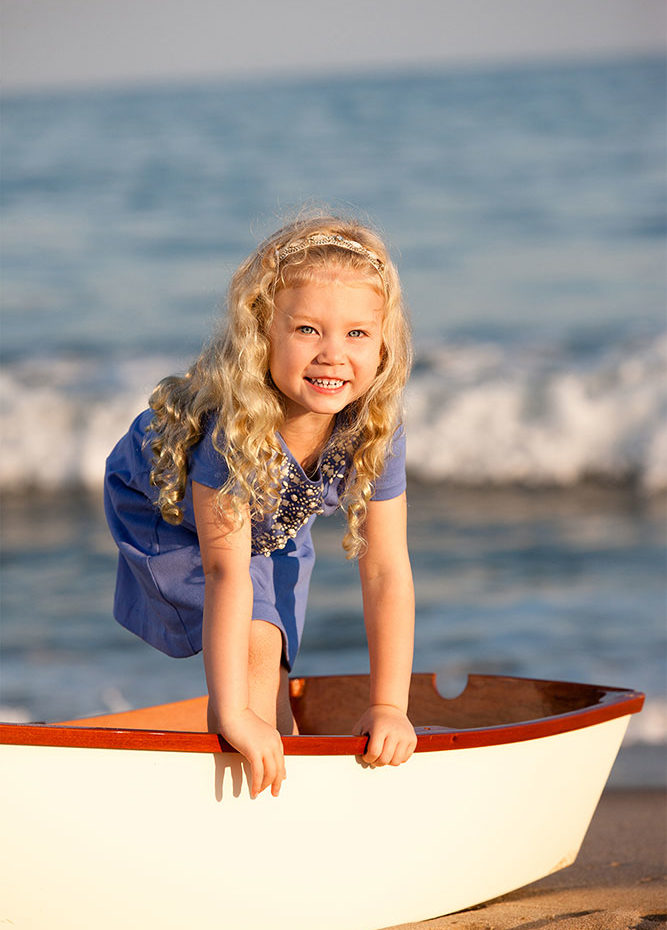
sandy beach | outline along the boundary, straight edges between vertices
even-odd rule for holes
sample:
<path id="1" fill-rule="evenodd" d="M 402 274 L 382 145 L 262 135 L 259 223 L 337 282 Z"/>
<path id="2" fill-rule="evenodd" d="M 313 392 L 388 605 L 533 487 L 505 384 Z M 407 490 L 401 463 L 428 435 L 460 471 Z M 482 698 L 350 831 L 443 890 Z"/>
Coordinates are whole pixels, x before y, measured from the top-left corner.
<path id="1" fill-rule="evenodd" d="M 607 789 L 602 797 L 576 862 L 570 867 L 529 886 L 468 910 L 427 921 L 405 924 L 391 930 L 539 930 L 553 927 L 557 930 L 655 930 L 667 927 L 667 883 L 665 878 L 667 845 L 667 792 L 657 789 Z"/>

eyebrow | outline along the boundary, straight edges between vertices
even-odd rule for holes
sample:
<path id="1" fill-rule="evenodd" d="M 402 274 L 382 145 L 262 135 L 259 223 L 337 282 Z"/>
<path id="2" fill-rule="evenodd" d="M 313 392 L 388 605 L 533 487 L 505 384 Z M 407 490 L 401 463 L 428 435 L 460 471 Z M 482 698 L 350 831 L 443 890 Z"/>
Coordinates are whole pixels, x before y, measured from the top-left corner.
<path id="1" fill-rule="evenodd" d="M 374 318 L 351 318 L 351 320 L 345 323 L 345 328 L 350 330 L 357 329 L 364 329 L 368 330 L 381 328 L 381 320 Z M 320 325 L 320 322 L 315 315 L 310 315 L 300 311 L 298 314 L 286 314 L 287 318 L 293 323 L 297 325 Z"/>

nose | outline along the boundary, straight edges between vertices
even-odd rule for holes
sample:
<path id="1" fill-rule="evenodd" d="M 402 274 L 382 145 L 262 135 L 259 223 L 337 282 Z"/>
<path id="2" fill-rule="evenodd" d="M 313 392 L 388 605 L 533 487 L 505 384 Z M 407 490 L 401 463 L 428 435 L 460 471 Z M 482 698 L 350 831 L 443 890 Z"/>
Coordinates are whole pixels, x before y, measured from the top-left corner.
<path id="1" fill-rule="evenodd" d="M 331 335 L 322 339 L 316 359 L 319 364 L 334 365 L 342 364 L 344 361 L 343 341 L 337 336 Z"/>

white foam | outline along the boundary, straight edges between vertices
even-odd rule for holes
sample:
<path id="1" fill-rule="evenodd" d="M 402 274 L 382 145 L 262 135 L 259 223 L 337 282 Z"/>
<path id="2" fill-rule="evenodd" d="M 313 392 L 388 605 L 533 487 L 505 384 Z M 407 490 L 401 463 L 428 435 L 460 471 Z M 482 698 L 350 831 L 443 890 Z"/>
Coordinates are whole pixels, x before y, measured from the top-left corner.
<path id="1" fill-rule="evenodd" d="M 583 367 L 536 355 L 522 358 L 496 347 L 448 346 L 430 352 L 428 363 L 415 374 L 408 389 L 408 465 L 411 472 L 428 480 L 446 480 L 470 483 L 513 483 L 569 485 L 591 476 L 614 480 L 636 479 L 648 492 L 667 488 L 667 336 L 629 354 L 613 353 Z"/>
<path id="2" fill-rule="evenodd" d="M 6 366 L 0 377 L 0 429 L 4 438 L 0 456 L 0 489 L 37 488 L 50 491 L 67 487 L 82 486 L 93 489 L 101 485 L 106 457 L 137 414 L 147 406 L 147 398 L 158 379 L 178 368 L 173 360 L 154 358 L 103 366 L 89 360 L 35 359 Z"/>

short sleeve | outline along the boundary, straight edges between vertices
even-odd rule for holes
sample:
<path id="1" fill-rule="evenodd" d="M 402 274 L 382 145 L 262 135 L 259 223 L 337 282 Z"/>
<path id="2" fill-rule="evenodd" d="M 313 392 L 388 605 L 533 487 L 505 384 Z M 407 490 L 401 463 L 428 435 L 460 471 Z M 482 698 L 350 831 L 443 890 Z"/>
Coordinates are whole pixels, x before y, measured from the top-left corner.
<path id="1" fill-rule="evenodd" d="M 379 476 L 375 484 L 371 500 L 378 501 L 388 500 L 399 496 L 406 490 L 406 440 L 404 428 L 401 424 L 396 431 L 392 440 L 385 464 L 384 472 Z"/>
<path id="2" fill-rule="evenodd" d="M 207 426 L 206 431 L 200 442 L 191 449 L 189 457 L 189 475 L 191 479 L 205 486 L 217 489 L 223 486 L 229 476 L 229 471 L 225 457 L 213 446 L 212 436 L 216 418 L 211 417 Z"/>

